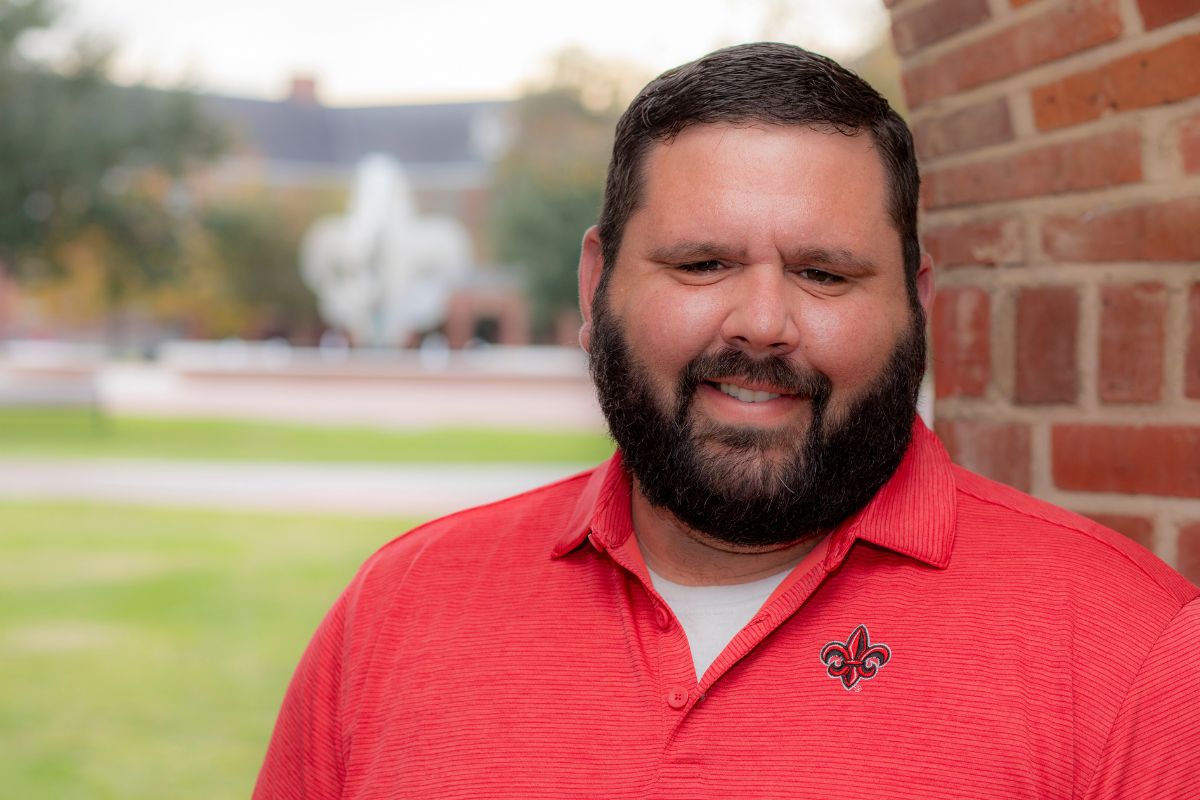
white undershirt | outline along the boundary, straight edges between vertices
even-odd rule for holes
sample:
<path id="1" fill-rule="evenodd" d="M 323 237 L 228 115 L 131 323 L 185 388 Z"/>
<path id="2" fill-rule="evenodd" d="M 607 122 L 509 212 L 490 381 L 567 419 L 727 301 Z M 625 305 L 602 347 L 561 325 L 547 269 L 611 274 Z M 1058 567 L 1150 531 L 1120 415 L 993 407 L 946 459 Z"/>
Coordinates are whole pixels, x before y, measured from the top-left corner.
<path id="1" fill-rule="evenodd" d="M 697 676 L 701 676 L 738 632 L 750 621 L 788 574 L 789 570 L 749 583 L 722 585 L 691 586 L 674 583 L 649 569 L 649 574 L 655 589 L 673 611 L 683 628 L 690 647 Z"/>

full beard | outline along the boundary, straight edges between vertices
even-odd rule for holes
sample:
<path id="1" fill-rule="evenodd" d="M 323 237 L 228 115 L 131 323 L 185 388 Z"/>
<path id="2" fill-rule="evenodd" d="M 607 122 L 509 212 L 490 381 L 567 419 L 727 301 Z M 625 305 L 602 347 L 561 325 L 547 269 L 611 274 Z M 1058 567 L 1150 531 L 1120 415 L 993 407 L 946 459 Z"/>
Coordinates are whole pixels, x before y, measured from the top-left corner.
<path id="1" fill-rule="evenodd" d="M 590 369 L 611 434 L 621 450 L 623 462 L 648 502 L 672 513 L 681 523 L 714 539 L 738 546 L 767 547 L 796 543 L 830 531 L 865 506 L 895 472 L 909 444 L 925 362 L 924 314 L 918 306 L 911 309 L 909 325 L 878 375 L 835 420 L 828 409 L 833 384 L 823 372 L 802 371 L 781 356 L 753 359 L 734 347 L 696 357 L 682 370 L 671 409 L 657 399 L 649 376 L 632 353 L 619 321 L 610 315 L 601 296 L 594 312 Z M 692 408 L 700 384 L 717 376 L 770 384 L 809 401 L 810 415 L 806 431 L 723 425 L 696 417 Z"/>

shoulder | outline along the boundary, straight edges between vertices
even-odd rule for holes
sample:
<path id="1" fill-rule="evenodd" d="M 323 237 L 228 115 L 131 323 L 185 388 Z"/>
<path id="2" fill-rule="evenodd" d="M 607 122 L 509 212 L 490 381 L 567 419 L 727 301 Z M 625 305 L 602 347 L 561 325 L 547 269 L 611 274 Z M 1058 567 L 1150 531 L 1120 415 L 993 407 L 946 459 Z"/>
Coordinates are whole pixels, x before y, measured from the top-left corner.
<path id="1" fill-rule="evenodd" d="M 388 542 L 365 562 L 348 590 L 353 605 L 373 604 L 407 586 L 414 590 L 435 588 L 430 583 L 452 582 L 460 588 L 464 571 L 476 576 L 485 571 L 493 573 L 516 569 L 548 555 L 570 519 L 582 492 L 595 468 L 502 500 L 466 509 L 432 520 Z"/>
<path id="2" fill-rule="evenodd" d="M 595 469 L 591 469 L 498 501 L 462 510 L 430 521 L 394 539 L 379 549 L 364 566 L 368 569 L 378 569 L 404 562 L 433 550 L 469 547 L 477 553 L 479 548 L 516 547 L 541 541 L 549 548 L 574 509 L 579 497 Z"/>
<path id="3" fill-rule="evenodd" d="M 1175 611 L 1200 595 L 1200 590 L 1148 550 L 1125 536 L 1085 517 L 959 467 L 954 466 L 959 542 L 965 549 L 986 548 L 996 554 L 1011 553 L 1026 562 L 1035 579 L 1057 578 L 1086 587 L 1132 590 L 1155 597 L 1166 608 Z"/>
<path id="4" fill-rule="evenodd" d="M 354 708 L 362 699 L 377 661 L 397 658 L 414 644 L 408 638 L 432 627 L 451 628 L 456 620 L 472 618 L 470 612 L 481 607 L 500 607 L 498 600 L 516 583 L 535 584 L 549 561 L 556 535 L 570 517 L 591 474 L 591 470 L 508 498 L 465 510 L 430 521 L 386 543 L 366 561 L 338 599 L 310 646 L 311 660 L 342 681 L 346 708 Z"/>
<path id="5" fill-rule="evenodd" d="M 956 526 L 952 560 L 946 576 L 963 597 L 977 598 L 971 605 L 981 624 L 1003 640 L 1006 648 L 1024 652 L 1022 675 L 1040 680 L 1048 675 L 1035 666 L 1049 655 L 1064 668 L 1056 674 L 1067 682 L 1046 697 L 1069 697 L 1071 708 L 1087 711 L 1073 718 L 1076 740 L 1084 751 L 1100 747 L 1122 708 L 1137 692 L 1155 652 L 1196 634 L 1199 590 L 1149 551 L 1124 536 L 1082 516 L 954 466 Z M 1152 691 L 1178 696 L 1171 687 L 1158 684 Z"/>
<path id="6" fill-rule="evenodd" d="M 1098 753 L 1085 798 L 1138 797 L 1200 797 L 1200 705 L 1194 701 L 1200 693 L 1200 666 L 1192 655 L 1200 648 L 1200 599 L 1182 607 L 1162 631 L 1142 661 L 1107 729 L 1103 750 Z"/>

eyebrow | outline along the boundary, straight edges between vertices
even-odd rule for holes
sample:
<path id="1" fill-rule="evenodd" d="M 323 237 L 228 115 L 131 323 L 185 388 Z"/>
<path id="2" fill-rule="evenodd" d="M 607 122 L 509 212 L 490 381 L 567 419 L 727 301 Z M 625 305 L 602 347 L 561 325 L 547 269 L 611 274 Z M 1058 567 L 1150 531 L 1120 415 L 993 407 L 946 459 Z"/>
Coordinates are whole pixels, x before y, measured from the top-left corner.
<path id="1" fill-rule="evenodd" d="M 859 274 L 868 274 L 878 272 L 878 266 L 871 260 L 844 248 L 833 248 L 807 247 L 785 254 L 787 264 L 806 264 L 818 267 L 826 266 L 835 267 L 841 271 Z"/>
<path id="2" fill-rule="evenodd" d="M 804 264 L 820 267 L 834 267 L 840 270 L 857 274 L 866 274 L 878 272 L 878 267 L 873 261 L 844 248 L 805 247 L 784 254 L 786 263 L 791 265 Z M 715 259 L 725 259 L 733 261 L 744 261 L 745 249 L 733 250 L 713 242 L 701 241 L 683 241 L 651 249 L 649 256 L 650 260 L 665 263 L 683 263 Z"/>
<path id="3" fill-rule="evenodd" d="M 653 261 L 667 263 L 682 263 L 715 259 L 725 259 L 737 261 L 744 259 L 745 255 L 745 250 L 731 250 L 713 242 L 697 241 L 683 241 L 653 248 L 648 255 L 649 259 Z"/>

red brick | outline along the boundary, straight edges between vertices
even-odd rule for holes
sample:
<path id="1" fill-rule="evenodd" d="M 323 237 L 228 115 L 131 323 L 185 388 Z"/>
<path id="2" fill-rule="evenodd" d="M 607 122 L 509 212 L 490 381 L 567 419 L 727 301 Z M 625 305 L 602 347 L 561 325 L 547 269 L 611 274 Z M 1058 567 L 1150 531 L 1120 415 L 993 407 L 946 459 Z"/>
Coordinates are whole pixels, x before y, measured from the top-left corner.
<path id="1" fill-rule="evenodd" d="M 1154 522 L 1150 518 L 1132 515 L 1104 514 L 1084 512 L 1085 515 L 1102 525 L 1123 534 L 1134 541 L 1148 549 L 1153 549 Z"/>
<path id="2" fill-rule="evenodd" d="M 943 116 L 930 119 L 916 125 L 913 131 L 918 156 L 923 159 L 934 158 L 947 154 L 1008 142 L 1015 138 L 1008 103 L 1004 97 L 997 97 Z"/>
<path id="3" fill-rule="evenodd" d="M 1163 285 L 1156 283 L 1143 283 L 1134 285 L 1105 285 L 1101 290 L 1100 351 L 1098 391 L 1101 401 L 1108 403 L 1149 403 L 1161 400 L 1164 371 L 1165 319 L 1167 308 L 1167 294 Z"/>
<path id="4" fill-rule="evenodd" d="M 1151 30 L 1182 19 L 1200 12 L 1200 0 L 1138 0 L 1138 5 L 1141 12 L 1145 28 Z"/>
<path id="5" fill-rule="evenodd" d="M 1154 426 L 1055 425 L 1052 430 L 1052 465 L 1054 482 L 1059 488 L 1070 490 L 1182 497 L 1200 497 L 1200 427 Z"/>
<path id="6" fill-rule="evenodd" d="M 1189 327 L 1187 351 L 1185 359 L 1185 393 L 1187 397 L 1200 400 L 1200 283 L 1192 285 L 1189 297 Z"/>
<path id="7" fill-rule="evenodd" d="M 1020 220 L 1013 218 L 938 227 L 924 231 L 922 240 L 936 267 L 946 268 L 967 265 L 1015 264 L 1023 261 L 1024 255 Z"/>
<path id="8" fill-rule="evenodd" d="M 1189 119 L 1180 124 L 1180 151 L 1182 158 L 1185 172 L 1192 174 L 1200 173 L 1200 115 Z"/>
<path id="9" fill-rule="evenodd" d="M 1094 120 L 1109 114 L 1172 103 L 1200 94 L 1200 33 L 1173 41 L 1157 48 L 1128 55 L 1093 69 L 1071 75 L 1033 89 L 1032 100 L 1037 127 L 1042 130 L 1056 129 Z"/>
<path id="10" fill-rule="evenodd" d="M 1195 522 L 1182 526 L 1178 532 L 1178 557 L 1176 565 L 1179 571 L 1194 584 L 1200 585 L 1200 522 Z"/>
<path id="11" fill-rule="evenodd" d="M 999 201 L 1088 190 L 1140 181 L 1142 176 L 1139 132 L 1134 129 L 1125 129 L 1077 140 L 1039 147 L 1001 158 L 930 171 L 926 175 L 922 195 L 928 208 L 938 208 Z"/>
<path id="12" fill-rule="evenodd" d="M 903 77 L 909 107 L 915 108 L 936 99 L 999 79 L 1115 39 L 1124 29 L 1117 7 L 1117 0 L 1071 0 L 1067 3 L 1050 6 L 1045 13 L 1021 21 L 990 35 L 946 53 L 926 64 L 906 70 Z"/>
<path id="13" fill-rule="evenodd" d="M 944 289 L 937 292 L 935 299 L 932 324 L 933 334 L 933 368 L 936 397 L 965 396 L 981 396 L 985 395 L 990 376 L 990 313 L 989 296 L 985 291 L 973 287 Z"/>
<path id="14" fill-rule="evenodd" d="M 1042 232 L 1043 247 L 1048 255 L 1057 261 L 1200 261 L 1200 197 L 1187 197 L 1149 204 L 1109 210 L 1092 210 L 1079 214 L 1054 216 L 1044 222 Z"/>
<path id="15" fill-rule="evenodd" d="M 905 55 L 973 27 L 991 17 L 987 0 L 934 0 L 912 12 L 898 16 L 893 22 L 892 29 L 893 37 L 898 53 Z"/>
<path id="16" fill-rule="evenodd" d="M 1078 394 L 1077 333 L 1079 314 L 1079 294 L 1073 287 L 1038 287 L 1022 289 L 1017 300 L 1016 337 L 1016 374 L 1015 399 L 1019 404 L 1075 403 Z"/>
<path id="17" fill-rule="evenodd" d="M 1030 427 L 1021 424 L 958 420 L 937 420 L 935 430 L 945 445 L 953 461 L 971 470 L 1024 491 L 1030 491 Z"/>

